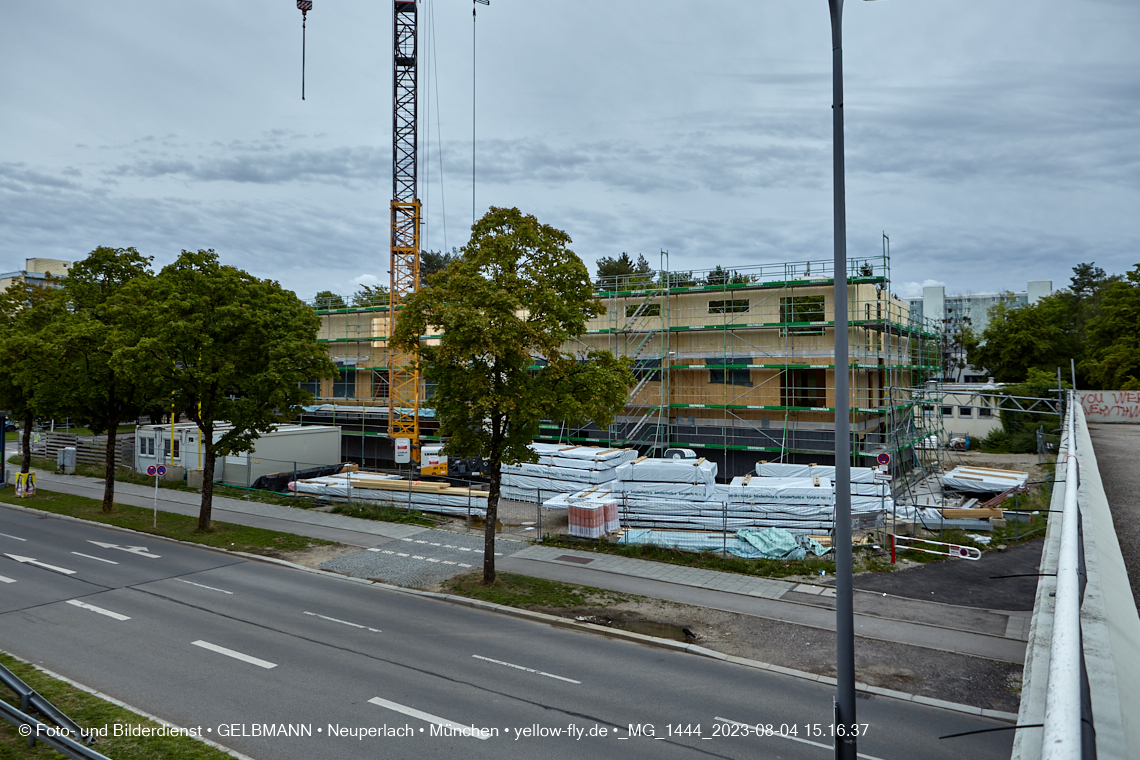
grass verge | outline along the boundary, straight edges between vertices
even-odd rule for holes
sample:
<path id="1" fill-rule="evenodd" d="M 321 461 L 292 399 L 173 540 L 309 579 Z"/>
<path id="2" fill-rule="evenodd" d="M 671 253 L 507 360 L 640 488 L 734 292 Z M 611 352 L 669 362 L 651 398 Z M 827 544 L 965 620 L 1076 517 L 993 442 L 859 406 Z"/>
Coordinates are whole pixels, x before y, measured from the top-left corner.
<path id="1" fill-rule="evenodd" d="M 442 585 L 443 592 L 523 609 L 547 609 L 606 606 L 628 602 L 636 597 L 603 589 L 507 573 L 498 573 L 494 584 L 486 587 L 482 581 L 482 570 L 449 578 Z"/>
<path id="2" fill-rule="evenodd" d="M 116 504 L 114 513 L 104 514 L 101 509 L 101 501 L 85 497 L 37 489 L 35 497 L 16 498 L 12 489 L 4 489 L 0 494 L 0 501 L 21 506 L 131 529 L 140 532 L 213 547 L 266 555 L 297 551 L 313 546 L 332 545 L 333 542 L 269 530 L 214 521 L 209 532 L 198 531 L 198 518 L 159 511 L 157 517 L 157 526 L 153 525 L 154 514 L 152 509 Z"/>
<path id="3" fill-rule="evenodd" d="M 817 575 L 822 571 L 830 575 L 834 574 L 835 562 L 828 559 L 782 560 L 768 559 L 747 559 L 710 552 L 698 553 L 663 547 L 644 545 L 624 545 L 607 542 L 580 542 L 564 536 L 547 536 L 543 543 L 549 546 L 556 546 L 583 551 L 590 551 L 685 566 L 752 576 L 776 578 L 803 575 Z"/>
<path id="4" fill-rule="evenodd" d="M 192 738 L 184 736 L 142 737 L 113 736 L 115 724 L 160 728 L 159 724 L 47 675 L 34 667 L 4 653 L 0 653 L 0 662 L 85 729 L 107 730 L 108 736 L 97 739 L 93 747 L 101 753 L 116 760 L 151 760 L 159 757 L 174 760 L 231 760 L 229 755 Z M 0 722 L 0 758 L 37 758 L 54 759 L 62 756 L 56 751 L 40 741 L 34 748 L 27 748 L 27 739 L 19 736 L 16 727 L 6 722 Z M 13 696 L 4 688 L 5 701 L 12 702 Z"/>
<path id="5" fill-rule="evenodd" d="M 390 522 L 411 524 L 432 527 L 438 525 L 439 521 L 426 517 L 420 512 L 413 510 L 409 512 L 391 505 L 383 504 L 358 504 L 338 504 L 330 511 L 334 513 L 357 518 Z"/>

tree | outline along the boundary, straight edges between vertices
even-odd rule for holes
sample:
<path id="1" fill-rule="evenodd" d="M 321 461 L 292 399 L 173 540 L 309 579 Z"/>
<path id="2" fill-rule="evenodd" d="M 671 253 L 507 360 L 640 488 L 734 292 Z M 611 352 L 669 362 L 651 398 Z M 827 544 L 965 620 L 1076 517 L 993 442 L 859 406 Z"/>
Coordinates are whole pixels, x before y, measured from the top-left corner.
<path id="1" fill-rule="evenodd" d="M 199 530 L 210 530 L 215 463 L 218 456 L 249 450 L 255 438 L 292 418 L 312 397 L 299 384 L 315 376 L 330 376 L 337 371 L 316 337 L 321 322 L 316 312 L 274 281 L 257 279 L 245 272 L 220 263 L 213 249 L 195 252 L 183 251 L 178 260 L 152 279 L 134 281 L 122 290 L 123 305 L 138 314 L 139 332 L 116 357 L 115 369 L 122 373 L 134 372 L 151 377 L 164 395 L 173 395 L 173 409 L 198 425 L 205 454 Z"/>
<path id="2" fill-rule="evenodd" d="M 420 272 L 421 284 L 427 285 L 429 277 L 442 271 L 449 265 L 461 256 L 457 249 L 453 248 L 451 253 L 445 253 L 441 251 L 421 251 Z"/>
<path id="3" fill-rule="evenodd" d="M 1094 266 L 1094 262 L 1080 264 L 1072 268 L 1074 273 L 1071 279 L 1071 292 L 1079 297 L 1085 297 L 1093 295 L 1108 279 L 1104 269 Z"/>
<path id="4" fill-rule="evenodd" d="M 154 401 L 153 388 L 143 375 L 116 371 L 113 360 L 116 352 L 122 348 L 124 336 L 137 334 L 133 327 L 139 315 L 129 309 L 124 309 L 118 299 L 119 292 L 129 283 L 154 276 L 149 267 L 151 259 L 143 256 L 134 248 L 100 247 L 72 267 L 63 287 L 69 310 L 54 341 L 65 364 L 63 370 L 47 381 L 58 395 L 58 408 L 67 415 L 87 424 L 95 434 L 106 433 L 104 492 L 102 510 L 106 514 L 114 510 L 115 456 L 118 425 L 135 418 Z"/>
<path id="5" fill-rule="evenodd" d="M 1081 368 L 1095 384 L 1102 388 L 1118 390 L 1140 390 L 1140 263 L 1126 275 L 1127 281 L 1108 284 L 1101 298 L 1099 313 L 1091 318 L 1087 326 L 1086 358 L 1081 362 Z"/>
<path id="6" fill-rule="evenodd" d="M 705 277 L 705 285 L 716 286 L 746 284 L 750 282 L 751 278 L 734 270 L 727 270 L 718 265 Z"/>
<path id="7" fill-rule="evenodd" d="M 370 307 L 387 306 L 389 302 L 389 289 L 381 285 L 361 285 L 359 290 L 351 296 L 351 302 L 353 307 Z"/>
<path id="8" fill-rule="evenodd" d="M 462 256 L 434 279 L 432 286 L 408 296 L 390 341 L 392 347 L 417 354 L 427 380 L 438 384 L 433 400 L 447 454 L 462 457 L 480 455 L 488 462 L 484 471 L 490 481 L 485 534 L 484 583 L 495 580 L 494 543 L 502 464 L 537 460 L 530 448 L 544 417 L 607 425 L 624 403 L 633 379 L 628 360 L 615 358 L 610 352 L 591 352 L 582 358 L 565 353 L 564 343 L 585 332 L 588 318 L 599 314 L 586 267 L 568 247 L 570 236 L 514 209 L 492 208 L 473 228 L 472 240 L 462 249 Z M 424 345 L 419 340 L 429 332 L 441 335 L 438 345 Z M 540 370 L 529 369 L 539 358 Z"/>
<path id="9" fill-rule="evenodd" d="M 317 293 L 314 300 L 315 309 L 321 310 L 344 309 L 348 307 L 343 297 L 329 290 L 324 290 Z"/>
<path id="10" fill-rule="evenodd" d="M 46 380 L 59 374 L 58 353 L 50 344 L 51 337 L 67 313 L 60 290 L 17 283 L 0 294 L 0 402 L 14 418 L 22 421 L 22 451 L 21 472 L 29 472 L 31 463 L 31 434 L 36 415 L 52 413 L 50 395 Z"/>
<path id="11" fill-rule="evenodd" d="M 962 341 L 967 350 L 970 364 L 976 367 L 986 367 L 997 381 L 1017 383 L 1026 380 L 1030 367 L 1053 372 L 1057 366 L 1068 365 L 1070 357 L 1077 356 L 1078 342 L 1071 310 L 1066 305 L 1065 294 L 1057 294 L 1044 299 L 1032 306 L 1019 306 L 1008 300 L 995 305 L 989 309 L 989 324 L 980 336 L 969 334 L 964 335 Z"/>
<path id="12" fill-rule="evenodd" d="M 641 289 L 653 285 L 653 274 L 650 266 L 643 254 L 639 254 L 636 265 L 627 253 L 623 252 L 619 257 L 600 257 L 596 263 L 598 274 L 598 286 L 600 290 L 608 291 Z"/>

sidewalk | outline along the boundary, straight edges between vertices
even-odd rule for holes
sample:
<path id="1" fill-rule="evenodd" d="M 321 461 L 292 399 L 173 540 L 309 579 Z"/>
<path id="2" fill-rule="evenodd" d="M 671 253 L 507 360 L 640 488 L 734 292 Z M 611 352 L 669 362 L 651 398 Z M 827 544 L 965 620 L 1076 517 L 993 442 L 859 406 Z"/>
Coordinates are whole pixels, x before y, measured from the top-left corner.
<path id="1" fill-rule="evenodd" d="M 760 617 L 827 630 L 835 630 L 834 589 L 827 586 L 747 576 L 603 554 L 537 545 L 532 545 L 496 562 L 499 570 Z M 855 603 L 855 631 L 857 636 L 1021 664 L 1024 660 L 1029 613 L 977 609 L 856 590 Z M 365 520 L 329 513 L 215 496 L 212 513 L 216 520 L 292 533 L 371 549 L 428 532 L 429 528 Z M 37 471 L 39 488 L 101 499 L 104 483 L 98 479 Z M 158 509 L 196 517 L 201 497 L 193 492 L 158 489 Z M 126 483 L 116 483 L 116 502 L 146 508 L 154 506 L 154 488 Z"/>
<path id="2" fill-rule="evenodd" d="M 212 516 L 214 520 L 248 526 L 275 530 L 367 548 L 375 547 L 393 540 L 409 537 L 425 531 L 425 527 L 358 519 L 336 514 L 223 497 L 214 496 L 212 503 Z M 63 475 L 37 470 L 37 486 L 43 489 L 98 499 L 103 498 L 104 484 L 102 480 L 79 476 Z M 200 493 L 159 488 L 157 502 L 158 510 L 196 517 L 200 513 Z M 154 487 L 117 482 L 115 486 L 115 502 L 149 509 L 155 505 Z"/>

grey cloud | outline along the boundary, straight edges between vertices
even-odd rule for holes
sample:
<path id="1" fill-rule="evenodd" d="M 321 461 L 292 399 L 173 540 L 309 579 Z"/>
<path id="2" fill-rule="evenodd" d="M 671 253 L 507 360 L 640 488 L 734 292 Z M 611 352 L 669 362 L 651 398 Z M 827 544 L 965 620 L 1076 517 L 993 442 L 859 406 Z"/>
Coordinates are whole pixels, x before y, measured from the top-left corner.
<path id="1" fill-rule="evenodd" d="M 243 143 L 243 151 L 237 155 L 201 156 L 195 160 L 180 158 L 138 159 L 131 163 L 121 164 L 108 173 L 115 175 L 148 178 L 177 176 L 196 181 L 266 184 L 281 184 L 295 181 L 304 182 L 375 181 L 388 178 L 390 158 L 379 149 L 370 147 L 296 150 L 282 151 L 266 145 L 253 150 Z"/>

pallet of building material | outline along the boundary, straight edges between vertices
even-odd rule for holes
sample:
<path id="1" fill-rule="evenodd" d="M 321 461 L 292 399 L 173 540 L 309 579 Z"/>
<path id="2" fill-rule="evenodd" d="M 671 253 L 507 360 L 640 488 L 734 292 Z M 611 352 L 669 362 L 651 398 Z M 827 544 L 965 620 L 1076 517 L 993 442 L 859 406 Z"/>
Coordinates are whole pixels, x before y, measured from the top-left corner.
<path id="1" fill-rule="evenodd" d="M 625 482 L 647 482 L 700 484 L 715 485 L 715 477 L 717 473 L 717 464 L 704 459 L 692 460 L 681 460 L 643 457 L 617 467 L 618 480 Z"/>
<path id="2" fill-rule="evenodd" d="M 959 466 L 944 475 L 941 480 L 944 487 L 955 491 L 975 493 L 992 493 L 1005 491 L 1011 488 L 1017 488 L 1024 487 L 1028 479 L 1028 473 L 1011 471 L 1005 471 L 982 469 Z"/>
<path id="3" fill-rule="evenodd" d="M 835 477 L 835 467 L 831 466 L 810 464 L 806 465 L 799 464 L 771 463 L 762 461 L 756 464 L 756 475 L 763 477 L 792 478 L 806 478 L 815 477 L 826 478 L 833 481 Z M 866 467 L 850 467 L 850 478 L 852 483 L 873 483 L 874 468 Z"/>
<path id="4" fill-rule="evenodd" d="M 636 450 L 540 443 L 534 443 L 529 446 L 539 457 L 538 464 L 580 469 L 610 469 L 638 457 Z"/>
<path id="5" fill-rule="evenodd" d="M 504 480 L 509 476 L 545 478 L 555 480 L 571 481 L 581 483 L 595 484 L 612 480 L 617 477 L 616 470 L 617 465 L 602 469 L 588 469 L 565 467 L 535 463 L 518 463 L 503 466 L 501 470 Z"/>
<path id="6" fill-rule="evenodd" d="M 367 480 L 363 479 L 359 481 L 354 479 L 351 486 L 355 489 L 366 489 L 392 491 L 411 491 L 415 493 L 437 493 L 450 486 L 445 482 L 394 480 Z"/>

